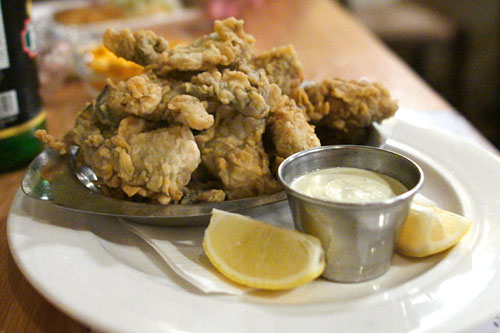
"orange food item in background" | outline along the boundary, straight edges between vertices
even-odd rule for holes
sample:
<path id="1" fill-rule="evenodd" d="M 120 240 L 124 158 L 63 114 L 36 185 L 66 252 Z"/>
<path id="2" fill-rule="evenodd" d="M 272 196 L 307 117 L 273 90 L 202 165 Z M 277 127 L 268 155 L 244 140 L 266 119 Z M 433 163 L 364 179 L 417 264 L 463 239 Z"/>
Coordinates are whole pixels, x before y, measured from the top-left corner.
<path id="1" fill-rule="evenodd" d="M 116 56 L 105 47 L 102 45 L 91 50 L 92 60 L 88 63 L 88 67 L 92 70 L 92 76 L 89 83 L 92 87 L 98 90 L 102 90 L 106 84 L 108 78 L 115 82 L 126 80 L 133 76 L 142 74 L 144 69 L 143 67 L 135 63 Z M 170 47 L 180 44 L 185 44 L 184 41 L 169 40 Z"/>
<path id="2" fill-rule="evenodd" d="M 103 46 L 99 46 L 91 51 L 93 57 L 92 61 L 87 65 L 97 74 L 101 74 L 112 79 L 125 80 L 132 76 L 138 75 L 143 72 L 143 67 L 127 60 L 116 56 Z"/>

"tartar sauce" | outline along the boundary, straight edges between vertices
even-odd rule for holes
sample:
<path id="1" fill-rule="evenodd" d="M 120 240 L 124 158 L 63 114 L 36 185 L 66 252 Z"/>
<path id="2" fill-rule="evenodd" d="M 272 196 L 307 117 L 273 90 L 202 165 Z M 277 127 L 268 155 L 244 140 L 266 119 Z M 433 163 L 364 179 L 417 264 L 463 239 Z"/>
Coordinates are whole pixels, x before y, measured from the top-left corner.
<path id="1" fill-rule="evenodd" d="M 325 200 L 348 203 L 363 203 L 381 201 L 394 197 L 407 191 L 405 186 L 395 179 L 386 175 L 376 172 L 363 169 L 344 167 L 337 167 L 318 170 L 301 176 L 294 180 L 291 184 L 291 188 L 305 195 Z"/>

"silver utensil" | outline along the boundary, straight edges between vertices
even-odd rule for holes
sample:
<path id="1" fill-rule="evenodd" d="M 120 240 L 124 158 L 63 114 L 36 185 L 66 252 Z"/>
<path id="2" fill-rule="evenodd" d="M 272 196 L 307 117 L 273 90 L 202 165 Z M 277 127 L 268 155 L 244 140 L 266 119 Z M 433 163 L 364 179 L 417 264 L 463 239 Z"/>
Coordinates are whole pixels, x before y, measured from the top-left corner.
<path id="1" fill-rule="evenodd" d="M 394 243 L 398 236 L 402 225 L 407 216 L 411 200 L 421 187 L 424 180 L 423 172 L 417 164 L 402 155 L 387 150 L 365 146 L 324 146 L 300 152 L 287 158 L 281 165 L 278 171 L 278 176 L 287 194 L 290 207 L 296 228 L 303 232 L 311 234 L 319 238 L 325 253 L 327 266 L 322 276 L 328 279 L 340 282 L 359 282 L 372 279 L 384 273 L 389 268 L 394 250 Z M 294 179 L 309 172 L 330 167 L 348 167 L 365 169 L 382 173 L 400 181 L 408 190 L 400 195 L 383 201 L 366 203 L 350 203 L 336 202 L 310 197 L 293 190 L 290 186 Z"/>

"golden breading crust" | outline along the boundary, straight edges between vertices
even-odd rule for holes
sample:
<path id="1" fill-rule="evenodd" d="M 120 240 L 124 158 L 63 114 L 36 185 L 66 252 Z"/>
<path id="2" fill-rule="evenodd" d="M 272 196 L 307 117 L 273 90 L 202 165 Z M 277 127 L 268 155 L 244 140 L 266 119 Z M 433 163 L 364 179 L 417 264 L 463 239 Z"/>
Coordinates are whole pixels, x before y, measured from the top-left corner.
<path id="1" fill-rule="evenodd" d="M 264 150 L 262 139 L 266 124 L 266 120 L 245 116 L 228 106 L 222 106 L 217 114 L 216 125 L 210 129 L 196 136 L 196 141 L 200 149 L 204 166 L 208 169 L 211 174 L 219 178 L 222 182 L 229 199 L 235 199 L 254 196 L 262 194 L 273 193 L 279 190 L 279 186 L 277 182 L 271 175 L 268 158 Z"/>
<path id="2" fill-rule="evenodd" d="M 232 18 L 221 21 L 215 21 L 214 32 L 197 39 L 187 46 L 178 44 L 172 48 L 168 48 L 168 42 L 149 31 L 143 31 L 131 32 L 128 28 L 118 33 L 111 29 L 106 30 L 103 39 L 104 45 L 116 55 L 144 66 L 151 66 L 158 75 L 165 76 L 171 71 L 175 70 L 186 71 L 197 71 L 211 69 L 219 65 L 228 66 L 239 61 L 247 61 L 253 56 L 255 40 L 251 35 L 245 33 L 243 26 L 243 21 Z"/>
<path id="3" fill-rule="evenodd" d="M 197 168 L 201 161 L 199 149 L 189 128 L 182 125 L 173 125 L 166 127 L 158 128 L 142 119 L 133 116 L 122 119 L 117 128 L 104 128 L 97 122 L 90 107 L 81 112 L 74 127 L 66 136 L 68 141 L 79 146 L 84 163 L 92 168 L 105 186 L 122 190 L 127 196 L 131 197 L 136 195 L 151 198 L 165 205 L 173 200 L 180 200 L 183 195 L 183 190 L 190 180 L 191 175 Z M 54 147 L 54 141 L 47 138 L 45 131 L 37 131 L 37 136 L 51 146 Z M 60 141 L 55 147 L 59 147 Z"/>
<path id="4" fill-rule="evenodd" d="M 333 129 L 347 131 L 351 129 L 370 126 L 372 122 L 379 122 L 384 119 L 394 115 L 398 107 L 397 102 L 392 99 L 387 89 L 386 89 L 379 84 L 361 81 L 350 81 L 338 79 L 326 79 L 319 83 L 314 85 L 307 86 L 294 92 L 294 97 L 298 104 L 305 108 L 306 112 L 312 123 L 329 127 Z"/>
<path id="5" fill-rule="evenodd" d="M 306 149 L 316 147 L 321 145 L 319 140 L 312 125 L 308 123 L 307 118 L 303 110 L 297 107 L 294 101 L 285 96 L 284 97 L 283 105 L 272 113 L 269 118 L 268 125 L 268 129 L 273 141 L 277 156 L 284 158 Z"/>
<path id="6" fill-rule="evenodd" d="M 269 51 L 260 54 L 252 59 L 252 63 L 255 67 L 264 69 L 270 82 L 275 83 L 279 86 L 284 95 L 291 96 L 293 91 L 298 88 L 301 83 L 304 79 L 304 72 L 302 64 L 299 60 L 295 50 L 292 45 L 274 48 Z"/>

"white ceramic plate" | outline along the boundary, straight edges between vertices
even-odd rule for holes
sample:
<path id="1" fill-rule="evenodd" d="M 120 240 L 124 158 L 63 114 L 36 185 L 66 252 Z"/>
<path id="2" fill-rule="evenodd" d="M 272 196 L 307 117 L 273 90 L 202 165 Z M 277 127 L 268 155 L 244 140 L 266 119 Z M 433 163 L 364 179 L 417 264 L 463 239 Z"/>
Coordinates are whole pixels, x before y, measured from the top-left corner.
<path id="1" fill-rule="evenodd" d="M 154 332 L 177 331 L 202 332 L 261 332 L 272 331 L 295 332 L 345 331 L 396 332 L 419 330 L 451 331 L 467 329 L 495 316 L 500 310 L 500 159 L 495 155 L 458 137 L 451 136 L 443 132 L 399 121 L 387 148 L 401 152 L 421 165 L 427 178 L 421 193 L 444 207 L 473 219 L 474 225 L 458 246 L 445 253 L 422 260 L 404 258 L 396 255 L 389 271 L 374 281 L 356 284 L 340 284 L 319 280 L 288 292 L 258 292 L 243 296 L 203 295 L 175 276 L 151 249 L 135 236 L 124 229 L 112 218 L 72 213 L 43 202 L 33 201 L 19 192 L 15 198 L 8 221 L 8 239 L 14 258 L 27 279 L 50 301 L 67 314 L 95 330 L 129 332 Z"/>

